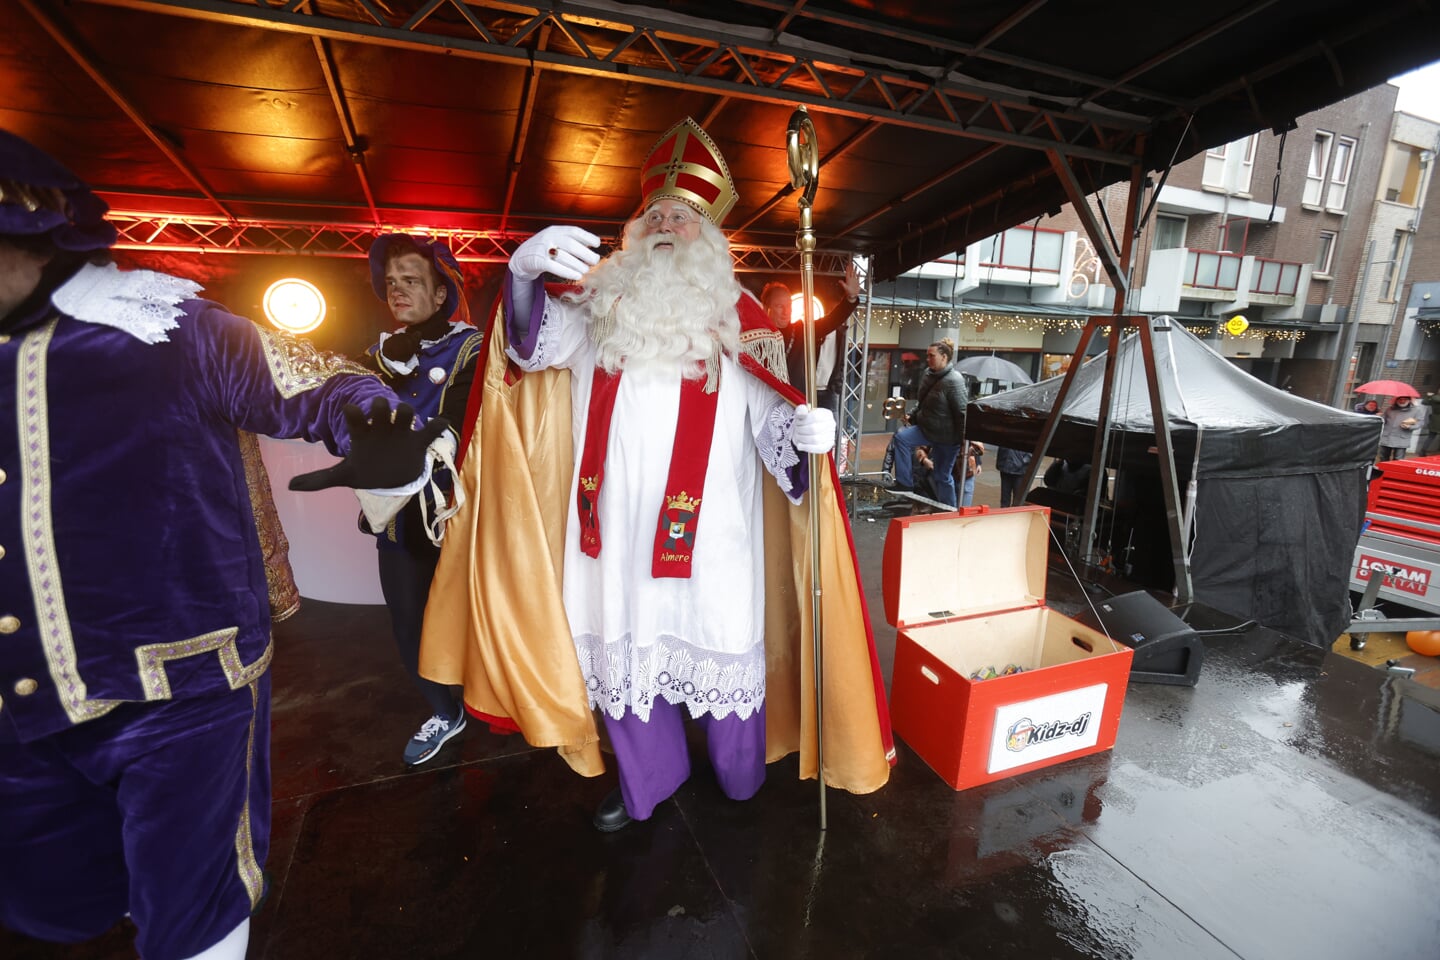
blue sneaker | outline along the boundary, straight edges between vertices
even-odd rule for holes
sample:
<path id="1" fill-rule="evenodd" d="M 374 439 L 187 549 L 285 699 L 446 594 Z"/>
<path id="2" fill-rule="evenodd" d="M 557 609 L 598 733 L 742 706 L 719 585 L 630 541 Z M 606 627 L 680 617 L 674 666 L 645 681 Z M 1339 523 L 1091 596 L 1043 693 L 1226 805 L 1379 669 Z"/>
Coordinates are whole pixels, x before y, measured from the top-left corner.
<path id="1" fill-rule="evenodd" d="M 416 766 L 432 758 L 448 740 L 460 733 L 466 726 L 466 714 L 462 707 L 457 718 L 452 720 L 438 715 L 433 716 L 424 722 L 419 730 L 407 744 L 404 753 L 404 761 L 407 766 Z"/>

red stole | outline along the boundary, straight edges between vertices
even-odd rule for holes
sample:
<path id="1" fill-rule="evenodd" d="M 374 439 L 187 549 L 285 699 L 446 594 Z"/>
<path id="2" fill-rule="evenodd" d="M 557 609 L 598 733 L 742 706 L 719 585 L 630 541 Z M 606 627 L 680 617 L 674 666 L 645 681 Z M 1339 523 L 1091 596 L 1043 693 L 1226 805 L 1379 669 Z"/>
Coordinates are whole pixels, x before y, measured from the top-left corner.
<path id="1" fill-rule="evenodd" d="M 682 379 L 679 411 L 668 475 L 658 517 L 652 561 L 653 578 L 689 578 L 707 468 L 718 404 L 718 391 L 706 392 L 704 379 Z M 588 557 L 598 557 L 601 547 L 598 502 L 604 479 L 604 464 L 617 390 L 623 371 L 608 373 L 597 365 L 593 373 L 577 496 L 580 548 Z"/>

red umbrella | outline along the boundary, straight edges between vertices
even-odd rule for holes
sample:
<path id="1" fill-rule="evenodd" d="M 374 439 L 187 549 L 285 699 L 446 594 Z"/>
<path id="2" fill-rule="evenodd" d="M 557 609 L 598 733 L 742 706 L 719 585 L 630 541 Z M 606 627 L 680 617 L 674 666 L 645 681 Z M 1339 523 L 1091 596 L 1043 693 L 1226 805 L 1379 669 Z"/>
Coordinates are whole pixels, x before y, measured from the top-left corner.
<path id="1" fill-rule="evenodd" d="M 1362 384 L 1354 389 L 1356 393 L 1390 397 L 1404 397 L 1417 398 L 1421 395 L 1416 389 L 1409 385 L 1394 380 L 1375 380 Z"/>

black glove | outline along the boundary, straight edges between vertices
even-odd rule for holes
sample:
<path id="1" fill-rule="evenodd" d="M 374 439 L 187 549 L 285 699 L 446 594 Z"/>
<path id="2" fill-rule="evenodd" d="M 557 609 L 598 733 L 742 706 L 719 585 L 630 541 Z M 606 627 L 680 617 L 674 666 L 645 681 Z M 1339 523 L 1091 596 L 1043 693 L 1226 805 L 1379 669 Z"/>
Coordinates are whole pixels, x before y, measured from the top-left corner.
<path id="1" fill-rule="evenodd" d="M 449 428 L 448 420 L 438 417 L 430 420 L 419 430 L 412 430 L 414 410 L 403 402 L 396 407 L 392 418 L 388 399 L 378 396 L 372 402 L 367 416 L 356 404 L 345 405 L 344 414 L 350 430 L 351 445 L 348 457 L 331 467 L 295 476 L 289 483 L 289 490 L 312 491 L 338 486 L 360 489 L 388 489 L 402 487 L 419 478 L 423 472 L 426 450 L 437 437 Z"/>

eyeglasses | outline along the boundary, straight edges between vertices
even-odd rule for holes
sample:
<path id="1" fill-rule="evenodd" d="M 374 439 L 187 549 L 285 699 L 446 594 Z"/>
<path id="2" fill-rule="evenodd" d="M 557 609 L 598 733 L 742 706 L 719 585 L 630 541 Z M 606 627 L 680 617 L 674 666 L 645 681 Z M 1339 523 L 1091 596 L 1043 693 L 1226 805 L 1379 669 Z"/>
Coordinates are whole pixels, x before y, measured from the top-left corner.
<path id="1" fill-rule="evenodd" d="M 659 210 L 651 210 L 644 216 L 643 221 L 648 228 L 654 229 L 667 222 L 673 227 L 684 227 L 687 223 L 695 222 L 698 218 L 683 210 L 673 212 L 667 216 Z"/>

